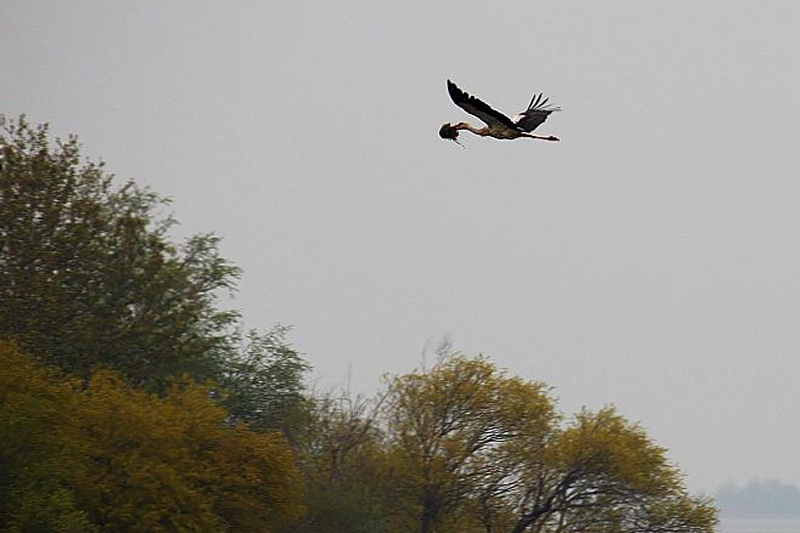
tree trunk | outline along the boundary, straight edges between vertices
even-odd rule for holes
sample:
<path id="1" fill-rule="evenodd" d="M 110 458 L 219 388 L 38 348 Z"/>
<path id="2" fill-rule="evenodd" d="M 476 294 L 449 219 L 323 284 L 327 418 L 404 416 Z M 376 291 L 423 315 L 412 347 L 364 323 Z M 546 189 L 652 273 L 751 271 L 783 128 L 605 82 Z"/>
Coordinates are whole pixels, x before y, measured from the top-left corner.
<path id="1" fill-rule="evenodd" d="M 425 501 L 423 504 L 423 508 L 421 516 L 420 533 L 433 533 L 435 525 L 436 518 L 438 514 L 438 505 L 430 501 Z"/>

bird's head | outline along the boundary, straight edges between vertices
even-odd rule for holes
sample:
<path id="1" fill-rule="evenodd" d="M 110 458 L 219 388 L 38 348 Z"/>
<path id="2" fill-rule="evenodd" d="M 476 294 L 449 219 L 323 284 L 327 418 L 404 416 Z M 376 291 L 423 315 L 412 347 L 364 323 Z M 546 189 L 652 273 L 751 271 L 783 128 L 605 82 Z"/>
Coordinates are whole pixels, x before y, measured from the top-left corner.
<path id="1" fill-rule="evenodd" d="M 449 123 L 445 123 L 439 130 L 439 134 L 442 139 L 457 141 L 458 134 L 458 129 Z"/>

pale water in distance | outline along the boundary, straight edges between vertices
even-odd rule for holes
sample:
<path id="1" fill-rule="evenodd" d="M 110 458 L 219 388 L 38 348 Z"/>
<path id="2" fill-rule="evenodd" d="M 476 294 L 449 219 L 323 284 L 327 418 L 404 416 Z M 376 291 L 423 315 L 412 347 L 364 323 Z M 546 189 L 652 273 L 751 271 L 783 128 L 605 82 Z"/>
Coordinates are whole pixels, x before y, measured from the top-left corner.
<path id="1" fill-rule="evenodd" d="M 759 519 L 747 518 L 749 519 L 730 519 L 722 518 L 720 522 L 719 529 L 719 533 L 800 533 L 800 519 L 779 519 L 775 518 Z"/>

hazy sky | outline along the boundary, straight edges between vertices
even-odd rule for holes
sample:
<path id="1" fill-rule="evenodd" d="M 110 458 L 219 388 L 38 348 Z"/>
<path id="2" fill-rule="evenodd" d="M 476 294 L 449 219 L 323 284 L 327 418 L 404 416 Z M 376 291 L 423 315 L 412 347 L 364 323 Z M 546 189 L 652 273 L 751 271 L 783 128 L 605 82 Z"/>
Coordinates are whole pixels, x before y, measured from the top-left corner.
<path id="1" fill-rule="evenodd" d="M 382 372 L 407 372 L 419 363 L 425 348 L 447 335 L 466 353 L 484 353 L 510 373 L 552 384 L 565 412 L 612 403 L 630 418 L 641 422 L 688 475 L 689 488 L 713 490 L 726 479 L 741 482 L 758 475 L 800 484 L 800 230 L 800 1 L 781 1 L 414 1 L 193 0 L 81 1 L 3 0 L 0 4 L 0 112 L 50 122 L 56 135 L 79 134 L 87 156 L 104 159 L 121 179 L 133 179 L 173 198 L 181 235 L 212 230 L 225 238 L 221 253 L 245 270 L 235 304 L 252 327 L 267 328 L 277 322 L 296 326 L 290 339 L 315 367 L 315 375 L 325 384 L 341 383 L 350 368 L 354 387 L 367 393 L 377 389 Z M 536 131 L 561 137 L 562 142 L 498 141 L 462 135 L 466 150 L 437 138 L 441 123 L 468 119 L 446 96 L 447 77 L 510 115 L 521 110 L 534 92 L 543 91 L 564 108 Z"/>

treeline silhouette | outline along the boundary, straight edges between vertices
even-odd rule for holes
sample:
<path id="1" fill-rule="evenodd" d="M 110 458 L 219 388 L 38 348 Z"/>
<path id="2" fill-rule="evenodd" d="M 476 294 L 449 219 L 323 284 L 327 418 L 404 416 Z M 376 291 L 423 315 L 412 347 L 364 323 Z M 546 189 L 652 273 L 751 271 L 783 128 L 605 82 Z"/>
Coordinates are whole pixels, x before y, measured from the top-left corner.
<path id="1" fill-rule="evenodd" d="M 0 391 L 0 532 L 127 533 L 223 532 L 372 533 L 394 532 L 536 533 L 712 533 L 717 513 L 711 500 L 689 496 L 666 451 L 612 407 L 563 416 L 546 384 L 509 375 L 482 356 L 470 357 L 443 345 L 435 364 L 385 379 L 374 397 L 353 397 L 345 392 L 314 393 L 303 386 L 309 365 L 287 341 L 287 327 L 277 326 L 267 331 L 245 330 L 238 312 L 219 308 L 218 292 L 234 290 L 240 270 L 219 255 L 214 234 L 200 234 L 176 244 L 169 235 L 174 219 L 159 215 L 166 200 L 132 182 L 117 185 L 103 165 L 82 159 L 77 138 L 51 140 L 47 125 L 32 126 L 23 118 L 0 121 Z"/>
<path id="2" fill-rule="evenodd" d="M 721 511 L 727 516 L 745 518 L 800 518 L 800 488 L 794 485 L 788 484 L 772 479 L 755 479 L 742 486 L 728 483 L 720 487 L 717 493 L 716 500 Z"/>

